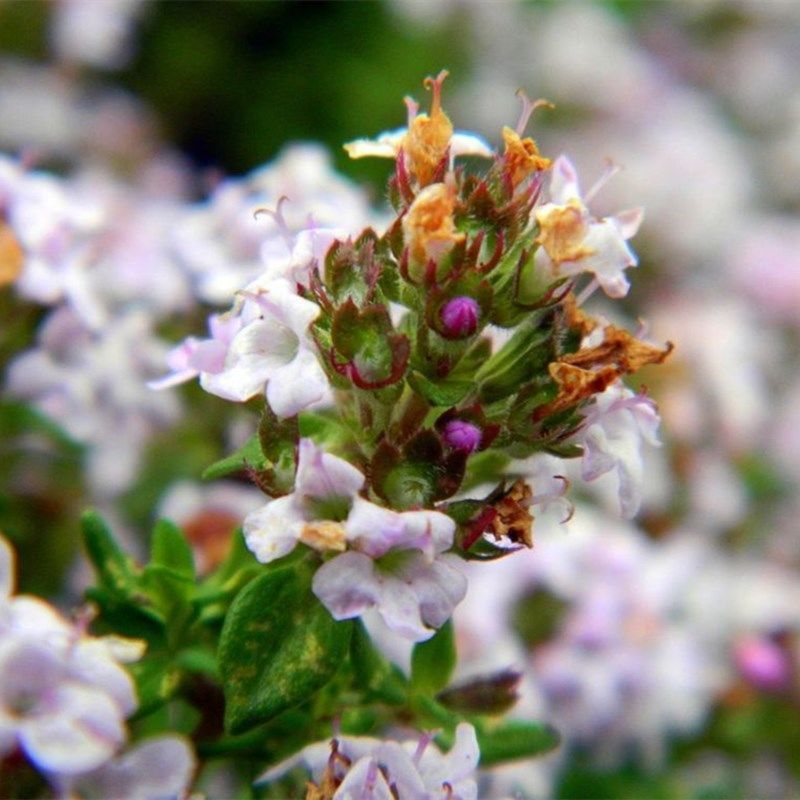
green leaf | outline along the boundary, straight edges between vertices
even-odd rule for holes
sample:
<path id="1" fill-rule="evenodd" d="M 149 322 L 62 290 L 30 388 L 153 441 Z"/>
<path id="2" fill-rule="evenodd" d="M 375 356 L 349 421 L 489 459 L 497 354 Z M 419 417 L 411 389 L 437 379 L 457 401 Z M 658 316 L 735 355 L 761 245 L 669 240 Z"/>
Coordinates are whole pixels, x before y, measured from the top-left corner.
<path id="1" fill-rule="evenodd" d="M 214 653 L 208 649 L 200 646 L 190 647 L 185 649 L 178 654 L 175 660 L 175 665 L 188 672 L 205 675 L 217 680 L 219 676 L 216 659 Z"/>
<path id="2" fill-rule="evenodd" d="M 406 702 L 408 682 L 400 669 L 391 663 L 379 653 L 372 643 L 370 637 L 362 623 L 358 621 L 355 625 L 351 642 L 350 657 L 359 688 L 367 694 L 367 699 L 377 699 L 392 705 L 401 705 Z"/>
<path id="3" fill-rule="evenodd" d="M 195 590 L 194 580 L 186 575 L 159 564 L 149 564 L 144 569 L 141 582 L 144 592 L 167 623 L 167 636 L 172 644 L 180 642 L 185 629 L 193 617 L 193 611 L 191 600 Z"/>
<path id="4" fill-rule="evenodd" d="M 269 464 L 262 451 L 258 434 L 252 437 L 241 447 L 233 453 L 209 466 L 202 474 L 203 480 L 214 480 L 245 469 L 249 467 L 258 470 L 263 469 Z"/>
<path id="5" fill-rule="evenodd" d="M 414 689 L 423 693 L 433 695 L 443 689 L 448 683 L 455 667 L 457 658 L 455 640 L 452 622 L 448 620 L 436 633 L 432 638 L 415 646 L 412 653 L 411 668 L 411 684 Z"/>
<path id="6" fill-rule="evenodd" d="M 552 750 L 560 744 L 561 738 L 557 731 L 549 724 L 519 720 L 508 720 L 493 724 L 486 723 L 476 726 L 480 752 L 480 766 L 484 768 L 512 760 L 537 756 Z"/>
<path id="7" fill-rule="evenodd" d="M 425 377 L 421 372 L 413 371 L 407 376 L 410 386 L 434 406 L 452 407 L 458 405 L 469 393 L 474 387 L 474 381 L 450 381 L 434 382 Z"/>
<path id="8" fill-rule="evenodd" d="M 151 547 L 151 563 L 158 564 L 171 569 L 193 580 L 195 575 L 194 560 L 191 547 L 180 529 L 175 524 L 163 518 L 156 523 L 153 533 Z"/>
<path id="9" fill-rule="evenodd" d="M 221 635 L 218 660 L 226 697 L 225 728 L 233 734 L 240 733 L 265 722 L 308 699 L 331 679 L 340 666 L 346 654 L 352 630 L 352 622 L 336 622 L 311 593 L 312 570 L 306 565 L 296 564 L 271 570 L 254 580 L 237 596 L 228 613 Z"/>
<path id="10" fill-rule="evenodd" d="M 498 484 L 502 479 L 510 460 L 507 455 L 496 450 L 490 449 L 473 454 L 468 461 L 464 480 L 461 489 L 466 490 L 485 483 Z"/>
<path id="11" fill-rule="evenodd" d="M 147 716 L 170 700 L 178 692 L 180 685 L 180 675 L 171 660 L 163 657 L 155 657 L 149 656 L 128 666 L 128 670 L 134 678 L 139 705 L 131 720 L 137 720 Z"/>
<path id="12" fill-rule="evenodd" d="M 81 518 L 82 535 L 88 557 L 95 569 L 100 586 L 113 594 L 128 597 L 134 595 L 137 589 L 137 574 L 133 560 L 122 551 L 110 530 L 100 515 L 95 511 L 91 510 L 84 513 Z"/>
<path id="13" fill-rule="evenodd" d="M 5 442 L 13 436 L 22 435 L 28 435 L 32 432 L 44 434 L 60 447 L 74 455 L 78 455 L 86 448 L 73 439 L 60 427 L 52 420 L 29 405 L 20 401 L 8 400 L 1 400 L 0 405 L 0 434 Z"/>
<path id="14" fill-rule="evenodd" d="M 100 614 L 94 625 L 97 633 L 114 633 L 124 636 L 146 640 L 151 648 L 161 648 L 165 642 L 165 621 L 159 613 L 144 604 L 149 603 L 149 599 L 143 596 L 126 599 L 106 589 L 91 586 L 85 593 L 86 598 L 98 607 Z"/>

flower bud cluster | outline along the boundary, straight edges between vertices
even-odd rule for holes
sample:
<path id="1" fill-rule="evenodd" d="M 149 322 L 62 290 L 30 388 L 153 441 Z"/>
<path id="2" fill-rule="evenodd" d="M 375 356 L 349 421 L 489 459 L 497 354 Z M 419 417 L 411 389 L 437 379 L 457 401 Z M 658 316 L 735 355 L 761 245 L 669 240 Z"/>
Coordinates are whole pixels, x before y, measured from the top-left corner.
<path id="1" fill-rule="evenodd" d="M 532 544 L 532 508 L 562 497 L 567 484 L 552 474 L 539 486 L 509 480 L 508 462 L 543 452 L 560 457 L 583 456 L 582 475 L 588 481 L 608 472 L 616 477 L 623 515 L 637 511 L 642 477 L 640 442 L 655 444 L 658 418 L 652 401 L 625 388 L 621 379 L 647 365 L 662 362 L 670 352 L 583 312 L 581 302 L 599 286 L 612 299 L 628 293 L 626 270 L 637 263 L 627 243 L 642 217 L 637 210 L 598 220 L 587 208 L 596 187 L 583 197 L 574 168 L 565 156 L 551 162 L 523 132 L 533 111 L 547 102 L 523 99 L 523 109 L 517 129 L 503 129 L 504 152 L 497 154 L 477 136 L 455 132 L 441 105 L 444 71 L 425 83 L 432 93 L 431 112 L 423 115 L 410 99 L 408 127 L 345 146 L 351 157 L 384 156 L 395 160 L 388 191 L 396 215 L 381 234 L 369 227 L 353 238 L 337 227 L 290 232 L 283 215 L 288 202 L 268 212 L 287 236 L 290 258 L 265 253 L 263 271 L 239 291 L 230 312 L 210 318 L 210 338 L 187 340 L 170 354 L 172 373 L 154 386 L 168 386 L 197 376 L 206 390 L 239 403 L 263 393 L 267 403 L 259 434 L 264 466 L 251 469 L 255 481 L 273 499 L 245 520 L 246 543 L 262 563 L 286 556 L 299 542 L 322 555 L 313 590 L 337 619 L 357 617 L 374 608 L 391 628 L 414 641 L 428 638 L 448 617 L 467 589 L 457 558 L 493 558 Z M 454 161 L 465 154 L 492 160 L 486 172 L 472 174 Z M 481 499 L 463 499 L 464 492 L 487 482 L 493 489 Z"/>

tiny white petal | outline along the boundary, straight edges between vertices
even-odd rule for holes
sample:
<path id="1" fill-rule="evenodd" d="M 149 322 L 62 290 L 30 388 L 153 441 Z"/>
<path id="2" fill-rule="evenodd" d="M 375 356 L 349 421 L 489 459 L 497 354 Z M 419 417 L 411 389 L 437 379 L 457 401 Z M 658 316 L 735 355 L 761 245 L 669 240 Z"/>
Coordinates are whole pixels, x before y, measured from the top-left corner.
<path id="1" fill-rule="evenodd" d="M 458 130 L 454 132 L 450 142 L 451 157 L 466 156 L 474 156 L 491 158 L 494 154 L 492 147 L 483 138 L 476 134 L 470 132 Z"/>
<path id="2" fill-rule="evenodd" d="M 293 550 L 297 543 L 304 518 L 295 504 L 292 495 L 272 500 L 260 508 L 247 514 L 243 523 L 243 532 L 246 544 L 260 562 L 267 563 L 285 556 Z"/>

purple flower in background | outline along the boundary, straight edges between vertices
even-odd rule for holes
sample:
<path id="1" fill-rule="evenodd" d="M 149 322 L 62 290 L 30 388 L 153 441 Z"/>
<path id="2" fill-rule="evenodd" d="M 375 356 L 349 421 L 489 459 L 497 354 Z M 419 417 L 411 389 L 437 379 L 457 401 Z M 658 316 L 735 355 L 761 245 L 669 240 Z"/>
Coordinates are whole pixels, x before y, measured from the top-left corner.
<path id="1" fill-rule="evenodd" d="M 734 660 L 742 676 L 755 687 L 768 691 L 776 691 L 787 688 L 791 680 L 792 667 L 788 657 L 778 644 L 766 637 L 753 635 L 747 635 L 738 640 L 734 646 Z"/>

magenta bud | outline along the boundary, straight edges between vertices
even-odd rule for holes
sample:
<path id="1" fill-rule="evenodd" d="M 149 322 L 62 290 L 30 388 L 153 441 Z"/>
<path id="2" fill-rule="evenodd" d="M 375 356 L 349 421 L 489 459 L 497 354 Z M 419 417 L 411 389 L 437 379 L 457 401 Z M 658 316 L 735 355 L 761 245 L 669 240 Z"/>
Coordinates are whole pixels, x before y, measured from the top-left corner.
<path id="1" fill-rule="evenodd" d="M 479 305 L 473 298 L 466 296 L 458 296 L 448 301 L 441 309 L 440 316 L 442 322 L 447 333 L 457 337 L 470 335 L 476 330 L 479 316 Z"/>
<path id="2" fill-rule="evenodd" d="M 447 445 L 454 449 L 468 454 L 476 451 L 480 446 L 482 438 L 482 431 L 478 426 L 460 419 L 453 419 L 446 423 L 443 430 L 443 438 Z"/>
<path id="3" fill-rule="evenodd" d="M 734 645 L 734 660 L 741 674 L 750 684 L 759 689 L 769 691 L 774 691 L 785 689 L 789 684 L 791 676 L 791 666 L 786 654 L 780 646 L 768 638 L 753 636 L 745 636 Z"/>

